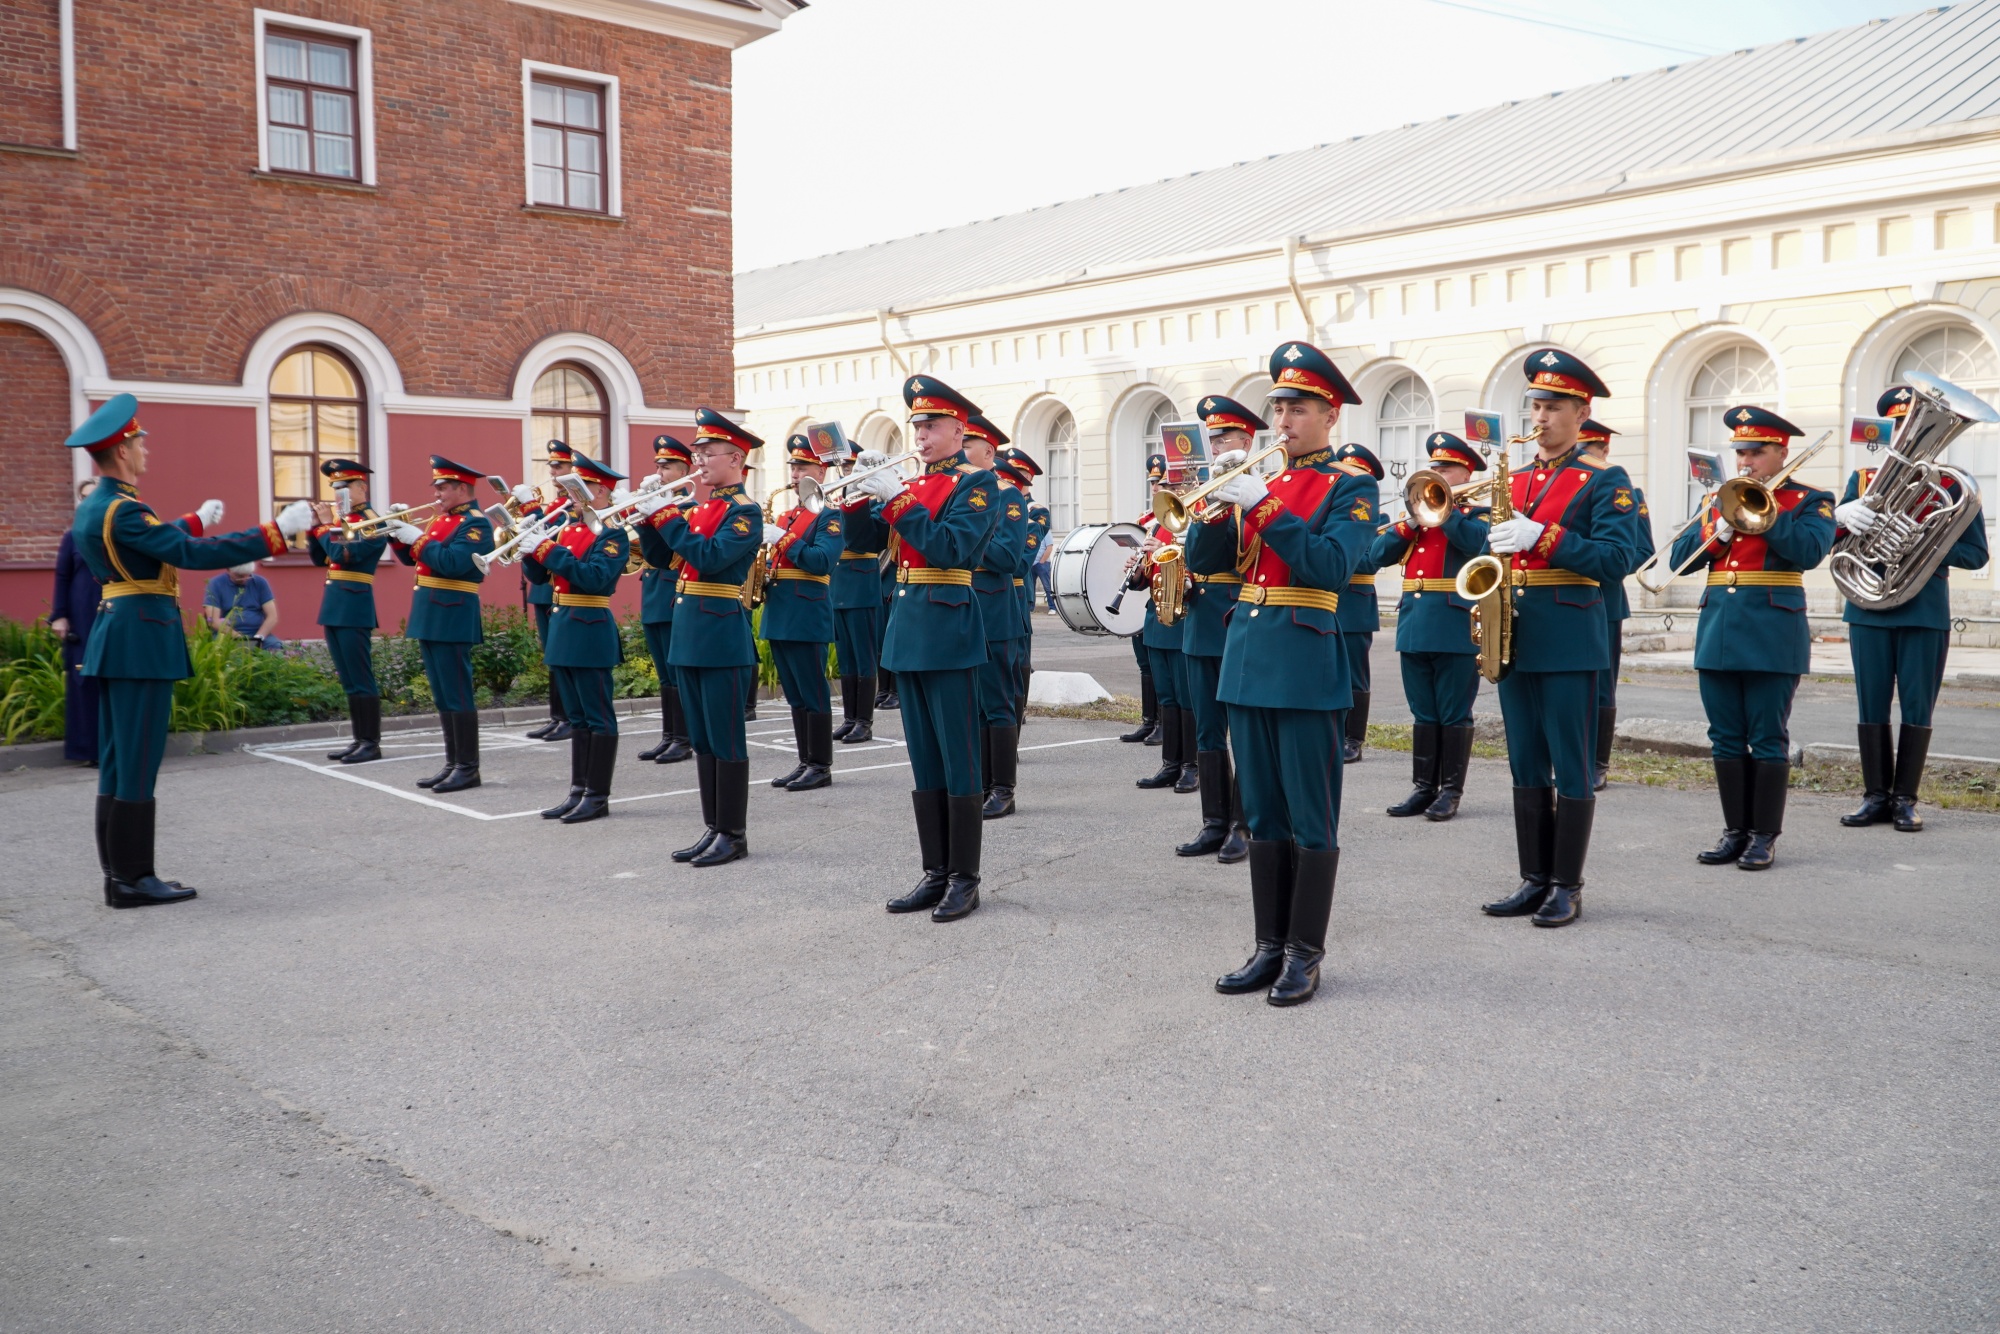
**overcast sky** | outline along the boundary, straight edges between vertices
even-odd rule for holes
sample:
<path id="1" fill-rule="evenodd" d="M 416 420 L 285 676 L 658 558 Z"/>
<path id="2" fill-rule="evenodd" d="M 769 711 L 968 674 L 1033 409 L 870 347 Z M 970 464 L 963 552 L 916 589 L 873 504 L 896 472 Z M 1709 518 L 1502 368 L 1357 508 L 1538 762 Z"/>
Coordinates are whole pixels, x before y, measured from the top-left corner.
<path id="1" fill-rule="evenodd" d="M 735 57 L 734 227 L 737 269 L 769 265 L 1186 173 L 1903 12 L 1894 0 L 1684 0 L 1665 6 L 1572 0 L 1079 0 L 812 0 L 811 7 Z"/>

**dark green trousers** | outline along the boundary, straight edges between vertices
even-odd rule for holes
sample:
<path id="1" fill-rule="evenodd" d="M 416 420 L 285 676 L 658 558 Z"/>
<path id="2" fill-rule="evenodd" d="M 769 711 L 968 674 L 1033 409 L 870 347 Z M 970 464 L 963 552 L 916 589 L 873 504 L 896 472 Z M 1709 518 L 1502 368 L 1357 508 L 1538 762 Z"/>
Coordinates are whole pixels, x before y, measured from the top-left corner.
<path id="1" fill-rule="evenodd" d="M 372 648 L 373 630 L 366 627 L 324 626 L 325 641 L 335 670 L 344 692 L 349 695 L 375 696 L 379 694 L 372 663 Z"/>
<path id="2" fill-rule="evenodd" d="M 936 671 L 904 671 L 897 674 L 905 743 L 912 770 L 915 791 L 943 790 L 950 796 L 981 796 L 978 718 L 975 708 L 975 670 L 971 668 Z"/>
<path id="3" fill-rule="evenodd" d="M 1699 691 L 1708 720 L 1713 755 L 1718 759 L 1749 758 L 1768 761 L 1786 761 L 1789 757 L 1789 715 L 1799 677 L 1790 673 L 1709 671 L 1698 671 Z"/>
<path id="4" fill-rule="evenodd" d="M 476 709 L 472 664 L 472 643 L 447 643 L 425 640 L 420 642 L 420 655 L 436 708 L 440 713 L 471 712 Z"/>
<path id="5" fill-rule="evenodd" d="M 1347 710 L 1277 709 L 1229 704 L 1229 728 L 1246 822 L 1252 840 L 1293 843 L 1305 850 L 1326 851 L 1337 848 L 1343 769 L 1343 743 Z"/>
<path id="6" fill-rule="evenodd" d="M 745 761 L 748 757 L 744 714 L 746 694 L 754 686 L 756 667 L 748 665 L 723 667 L 677 667 L 683 709 L 688 725 L 690 743 L 697 754 L 710 755 L 724 761 Z"/>
<path id="7" fill-rule="evenodd" d="M 1520 788 L 1555 788 L 1560 796 L 1584 802 L 1594 798 L 1595 671 L 1527 672 L 1515 669 L 1498 684 L 1514 786 Z"/>
<path id="8" fill-rule="evenodd" d="M 152 801 L 169 725 L 175 681 L 155 679 L 99 678 L 99 767 L 98 794 L 132 802 Z"/>
<path id="9" fill-rule="evenodd" d="M 1892 696 L 1900 702 L 1900 721 L 1905 726 L 1930 727 L 1939 692 L 1949 643 L 1947 631 L 1922 627 L 1889 627 L 1849 624 L 1850 652 L 1855 674 L 1860 724 L 1888 724 Z"/>
<path id="10" fill-rule="evenodd" d="M 1415 723 L 1442 726 L 1470 726 L 1473 720 L 1473 706 L 1481 679 L 1477 669 L 1477 655 L 1421 652 L 1406 652 L 1399 655 L 1404 694 Z"/>
<path id="11" fill-rule="evenodd" d="M 786 640 L 770 640 L 769 644 L 785 698 L 790 707 L 812 713 L 831 713 L 830 694 L 825 667 L 828 644 L 821 642 Z"/>
<path id="12" fill-rule="evenodd" d="M 618 730 L 613 700 L 612 670 L 608 668 L 549 667 L 550 681 L 564 716 L 574 729 L 616 736 Z"/>

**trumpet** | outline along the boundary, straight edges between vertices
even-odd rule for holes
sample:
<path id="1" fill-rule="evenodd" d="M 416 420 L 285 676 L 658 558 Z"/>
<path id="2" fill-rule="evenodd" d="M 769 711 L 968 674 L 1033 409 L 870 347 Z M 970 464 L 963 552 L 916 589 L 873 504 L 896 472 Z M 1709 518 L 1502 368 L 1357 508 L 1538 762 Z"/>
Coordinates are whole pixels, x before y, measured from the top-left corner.
<path id="1" fill-rule="evenodd" d="M 1285 454 L 1285 444 L 1282 437 L 1278 442 L 1251 456 L 1242 463 L 1213 476 L 1207 481 L 1182 495 L 1163 489 L 1155 493 L 1153 500 L 1153 512 L 1156 522 L 1175 534 L 1184 532 L 1199 514 L 1202 502 L 1222 485 L 1253 470 L 1268 457 Z"/>
<path id="2" fill-rule="evenodd" d="M 884 463 L 852 473 L 847 476 L 822 484 L 807 478 L 801 479 L 797 489 L 801 505 L 815 514 L 823 510 L 831 497 L 860 480 L 891 469 L 898 469 L 906 462 L 921 462 L 921 454 L 915 450 L 910 450 L 889 459 Z"/>
<path id="3" fill-rule="evenodd" d="M 1702 544 L 1657 584 L 1648 579 L 1646 574 L 1667 557 L 1680 538 L 1704 519 L 1711 508 L 1739 534 L 1756 537 L 1767 531 L 1782 512 L 1775 495 L 1794 473 L 1824 448 L 1834 434 L 1830 430 L 1767 482 L 1746 473 L 1727 480 L 1698 504 L 1686 522 L 1640 566 L 1633 571 L 1633 577 L 1648 593 L 1659 593 L 1697 564 L 1708 544 Z"/>
<path id="4" fill-rule="evenodd" d="M 350 541 L 378 535 L 394 522 L 417 523 L 437 516 L 426 511 L 438 511 L 442 509 L 442 501 L 433 501 L 413 508 L 405 505 L 391 504 L 385 512 L 358 520 L 344 519 L 341 524 L 343 540 Z"/>
<path id="5" fill-rule="evenodd" d="M 483 575 L 489 573 L 494 565 L 515 563 L 527 553 L 521 550 L 530 535 L 544 536 L 562 526 L 553 522 L 568 509 L 572 502 L 566 498 L 542 516 L 516 530 L 510 538 L 496 546 L 492 553 L 474 553 L 472 559 Z"/>

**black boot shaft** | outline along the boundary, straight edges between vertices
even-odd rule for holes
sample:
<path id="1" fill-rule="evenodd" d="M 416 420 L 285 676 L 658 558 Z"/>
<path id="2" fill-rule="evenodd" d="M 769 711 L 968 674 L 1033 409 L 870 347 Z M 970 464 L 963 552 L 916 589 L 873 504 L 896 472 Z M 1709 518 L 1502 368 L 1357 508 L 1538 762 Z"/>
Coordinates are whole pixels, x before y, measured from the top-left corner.
<path id="1" fill-rule="evenodd" d="M 1463 795 L 1474 739 L 1474 728 L 1469 725 L 1440 728 L 1437 796 L 1424 813 L 1428 820 L 1441 822 L 1453 818 L 1458 812 Z"/>
<path id="2" fill-rule="evenodd" d="M 1559 795 L 1556 802 L 1554 846 L 1549 894 L 1531 920 L 1537 927 L 1559 927 L 1569 925 L 1580 918 L 1584 868 L 1587 857 L 1594 817 L 1595 800 L 1567 798 Z"/>
<path id="3" fill-rule="evenodd" d="M 571 813 L 584 798 L 587 786 L 591 733 L 574 731 L 570 740 L 570 782 L 566 797 L 555 805 L 542 811 L 542 819 L 559 820 Z"/>
<path id="4" fill-rule="evenodd" d="M 1196 734 L 1196 716 L 1192 708 L 1183 708 L 1180 712 L 1180 737 L 1179 752 L 1181 764 L 1181 773 L 1175 784 L 1175 792 L 1182 794 L 1191 794 L 1198 790 L 1200 780 Z"/>
<path id="5" fill-rule="evenodd" d="M 1408 817 L 1424 813 L 1435 799 L 1439 784 L 1440 758 L 1440 729 L 1436 724 L 1416 723 L 1412 729 L 1412 792 L 1401 801 L 1386 809 L 1391 817 Z"/>
<path id="6" fill-rule="evenodd" d="M 787 786 L 789 791 L 798 792 L 816 790 L 830 785 L 833 741 L 833 722 L 831 714 L 814 712 L 806 714 L 806 769 Z"/>
<path id="7" fill-rule="evenodd" d="M 713 755 L 696 752 L 695 757 L 700 804 L 704 825 L 703 833 L 696 842 L 671 854 L 672 861 L 687 863 L 706 852 L 713 843 L 717 835 L 716 824 L 715 759 Z"/>
<path id="8" fill-rule="evenodd" d="M 978 909 L 983 835 L 982 800 L 977 796 L 946 796 L 946 812 L 948 831 L 947 863 L 948 878 L 944 894 L 932 913 L 932 920 L 938 922 L 956 921 Z"/>
<path id="9" fill-rule="evenodd" d="M 180 902 L 196 897 L 195 890 L 156 877 L 154 856 L 156 805 L 153 801 L 133 802 L 114 800 L 107 817 L 106 849 L 111 881 L 107 901 L 115 908 L 132 908 Z"/>
<path id="10" fill-rule="evenodd" d="M 450 773 L 433 786 L 433 792 L 440 795 L 481 786 L 479 742 L 479 718 L 476 711 L 464 711 L 447 715 L 447 733 L 456 737 L 456 761 Z"/>
<path id="11" fill-rule="evenodd" d="M 1864 786 L 1863 806 L 1840 819 L 1841 824 L 1852 828 L 1893 821 L 1897 810 L 1893 794 L 1895 763 L 1890 724 L 1857 724 L 1857 739 Z"/>
<path id="12" fill-rule="evenodd" d="M 1901 832 L 1919 832 L 1923 826 L 1922 816 L 1917 812 L 1917 801 L 1932 736 L 1932 728 L 1906 725 L 1901 727 L 1897 740 L 1892 794 L 1895 804 L 1894 827 Z"/>
<path id="13" fill-rule="evenodd" d="M 716 833 L 706 850 L 691 859 L 689 865 L 704 868 L 726 864 L 747 856 L 747 820 L 749 765 L 748 760 L 728 760 L 717 758 L 714 762 Z"/>
<path id="14" fill-rule="evenodd" d="M 573 824 L 601 818 L 607 814 L 616 760 L 618 737 L 613 733 L 591 733 L 587 745 L 584 795 L 575 808 L 561 819 L 563 823 Z"/>
<path id="15" fill-rule="evenodd" d="M 1724 822 L 1724 831 L 1719 841 L 1711 848 L 1697 854 L 1698 862 L 1708 865 L 1731 863 L 1738 859 L 1749 842 L 1751 823 L 1751 761 L 1746 757 L 1715 758 L 1713 765 Z"/>
<path id="16" fill-rule="evenodd" d="M 1529 915 L 1541 909 L 1549 893 L 1555 841 L 1555 789 L 1516 787 L 1512 789 L 1517 858 L 1522 883 L 1506 898 L 1482 905 L 1482 911 L 1491 916 L 1506 917 Z"/>
<path id="17" fill-rule="evenodd" d="M 1180 751 L 1180 737 L 1179 708 L 1163 706 L 1159 711 L 1158 725 L 1162 734 L 1162 754 L 1160 768 L 1151 776 L 1137 780 L 1136 786 L 1146 789 L 1170 788 L 1179 781 L 1182 762 Z"/>
<path id="18" fill-rule="evenodd" d="M 1783 829 L 1788 794 L 1790 767 L 1788 761 L 1747 761 L 1750 769 L 1749 839 L 1737 862 L 1739 869 L 1754 871 L 1768 869 L 1775 862 L 1775 844 Z"/>

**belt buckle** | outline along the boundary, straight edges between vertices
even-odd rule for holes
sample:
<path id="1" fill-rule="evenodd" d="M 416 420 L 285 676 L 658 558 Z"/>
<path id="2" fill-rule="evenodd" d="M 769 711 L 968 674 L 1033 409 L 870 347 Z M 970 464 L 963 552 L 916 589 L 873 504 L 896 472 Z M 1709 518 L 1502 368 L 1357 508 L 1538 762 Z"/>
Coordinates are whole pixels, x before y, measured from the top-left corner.
<path id="1" fill-rule="evenodd" d="M 1739 582 L 1737 571 L 1733 569 L 1727 572 L 1726 579 L 1726 586 L 1733 588 L 1737 586 Z"/>

